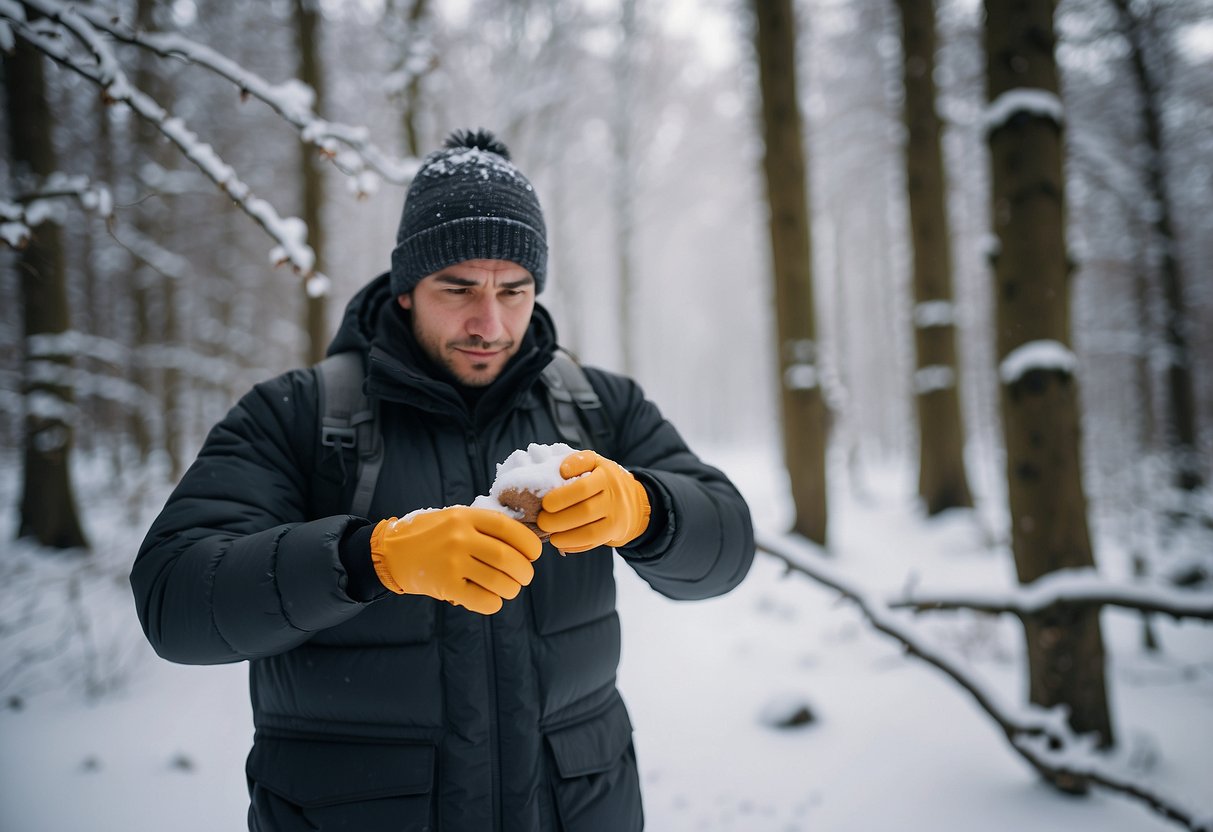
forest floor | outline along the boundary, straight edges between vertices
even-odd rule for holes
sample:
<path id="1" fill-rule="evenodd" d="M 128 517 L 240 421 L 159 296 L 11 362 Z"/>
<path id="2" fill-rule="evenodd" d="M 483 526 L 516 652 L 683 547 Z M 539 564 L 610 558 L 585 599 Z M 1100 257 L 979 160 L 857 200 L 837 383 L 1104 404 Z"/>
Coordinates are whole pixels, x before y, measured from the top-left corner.
<path id="1" fill-rule="evenodd" d="M 678 604 L 659 597 L 617 561 L 624 653 L 618 681 L 633 718 L 649 829 L 753 832 L 857 830 L 1066 830 L 1090 828 L 1113 832 L 1178 828 L 1134 802 L 1102 792 L 1071 799 L 1048 789 L 1008 746 L 1000 730 L 957 685 L 871 628 L 851 604 L 759 553 L 749 578 L 728 597 Z M 145 503 L 129 498 L 133 487 L 108 487 L 105 470 L 83 471 L 80 501 L 96 553 L 87 560 L 8 543 L 0 567 L 0 827 L 8 832 L 118 832 L 244 829 L 247 796 L 242 766 L 252 737 L 245 665 L 184 667 L 157 660 L 141 637 L 126 582 L 130 560 L 164 492 Z M 1142 651 L 1140 617 L 1113 610 L 1102 614 L 1120 758 L 1136 775 L 1205 817 L 1213 814 L 1213 642 L 1208 624 L 1156 621 L 1162 651 Z M 889 470 L 831 492 L 831 557 L 837 567 L 875 590 L 893 592 L 912 580 L 923 586 L 1007 586 L 1014 576 L 1009 554 L 979 512 L 951 512 L 928 523 L 915 507 L 907 474 Z M 1009 702 L 1023 701 L 1023 633 L 1014 619 L 938 612 L 911 620 L 917 632 L 964 663 Z M 773 454 L 724 452 L 706 457 L 733 475 L 768 533 L 786 526 L 788 506 Z M 16 499 L 15 466 L 0 467 L 0 539 L 12 540 Z M 1128 568 L 1116 540 L 1099 540 L 1100 571 L 1122 577 Z M 771 721 L 804 706 L 813 718 L 797 728 L 772 728 Z"/>

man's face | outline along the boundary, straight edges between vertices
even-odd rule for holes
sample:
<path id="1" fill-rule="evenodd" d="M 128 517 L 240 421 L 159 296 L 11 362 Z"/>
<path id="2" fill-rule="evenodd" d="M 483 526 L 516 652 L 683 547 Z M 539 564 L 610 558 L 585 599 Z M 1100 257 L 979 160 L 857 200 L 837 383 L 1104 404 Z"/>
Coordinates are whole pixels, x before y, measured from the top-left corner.
<path id="1" fill-rule="evenodd" d="M 512 356 L 518 352 L 531 319 L 535 301 L 535 284 L 530 272 L 515 263 L 499 260 L 470 260 L 443 269 L 422 279 L 411 292 L 397 297 L 401 306 L 411 311 L 415 336 L 427 354 L 463 384 L 474 387 L 486 386 L 496 379 Z"/>

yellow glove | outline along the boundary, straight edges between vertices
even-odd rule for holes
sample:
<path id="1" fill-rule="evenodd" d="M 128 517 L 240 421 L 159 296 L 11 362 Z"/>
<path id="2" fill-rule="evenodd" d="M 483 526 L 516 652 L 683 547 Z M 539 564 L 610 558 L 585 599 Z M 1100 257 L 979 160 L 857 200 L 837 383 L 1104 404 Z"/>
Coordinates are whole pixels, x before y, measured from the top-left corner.
<path id="1" fill-rule="evenodd" d="M 379 522 L 372 533 L 370 547 L 375 571 L 385 587 L 398 594 L 427 595 L 486 615 L 499 612 L 505 600 L 516 597 L 523 586 L 530 583 L 534 575 L 533 561 L 539 557 L 543 546 L 537 536 L 518 521 L 496 511 L 465 507 L 454 507 L 417 515 L 407 522 L 391 518 Z"/>
<path id="2" fill-rule="evenodd" d="M 614 547 L 622 546 L 640 536 L 648 527 L 651 508 L 646 490 L 631 473 L 613 461 L 590 451 L 582 451 L 570 455 L 563 460 L 559 472 L 564 479 L 578 478 L 549 492 L 543 499 L 537 523 L 543 531 L 549 532 L 551 543 L 563 552 L 582 552 L 603 545 Z"/>

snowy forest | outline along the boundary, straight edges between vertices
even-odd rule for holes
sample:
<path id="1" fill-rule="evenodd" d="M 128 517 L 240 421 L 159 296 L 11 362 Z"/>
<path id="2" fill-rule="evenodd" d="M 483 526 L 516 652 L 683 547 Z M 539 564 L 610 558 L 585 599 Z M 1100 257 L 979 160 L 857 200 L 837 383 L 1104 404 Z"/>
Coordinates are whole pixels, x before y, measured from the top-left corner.
<path id="1" fill-rule="evenodd" d="M 657 597 L 616 561 L 624 657 L 618 684 L 633 713 L 648 827 L 660 830 L 1026 829 L 1213 830 L 1213 113 L 1213 0 L 0 0 L 0 299 L 0 829 L 242 829 L 248 800 L 242 765 L 252 738 L 245 667 L 172 666 L 152 654 L 136 619 L 127 575 L 144 534 L 213 426 L 254 383 L 320 360 L 351 295 L 387 269 L 404 195 L 421 159 L 455 129 L 485 127 L 498 133 L 537 189 L 548 222 L 549 280 L 539 300 L 553 315 L 562 343 L 584 363 L 632 375 L 699 455 L 731 476 L 750 503 L 760 544 L 751 576 L 728 597 L 680 605 Z"/>

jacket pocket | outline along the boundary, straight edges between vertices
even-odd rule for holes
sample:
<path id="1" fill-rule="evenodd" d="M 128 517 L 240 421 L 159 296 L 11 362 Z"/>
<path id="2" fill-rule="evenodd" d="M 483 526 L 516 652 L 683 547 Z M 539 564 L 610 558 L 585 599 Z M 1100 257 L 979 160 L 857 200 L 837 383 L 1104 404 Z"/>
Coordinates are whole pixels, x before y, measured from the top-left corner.
<path id="1" fill-rule="evenodd" d="M 431 797 L 434 782 L 435 749 L 432 744 L 387 745 L 270 737 L 257 739 L 245 765 L 253 797 L 250 819 L 261 822 L 251 828 L 280 829 L 286 816 L 296 820 L 287 829 L 380 828 L 427 830 L 436 828 Z"/>
<path id="2" fill-rule="evenodd" d="M 622 700 L 617 699 L 607 711 L 588 720 L 547 733 L 546 738 L 554 766 L 553 789 L 562 832 L 627 832 L 644 828 L 636 760 L 632 744 L 632 727 Z"/>

